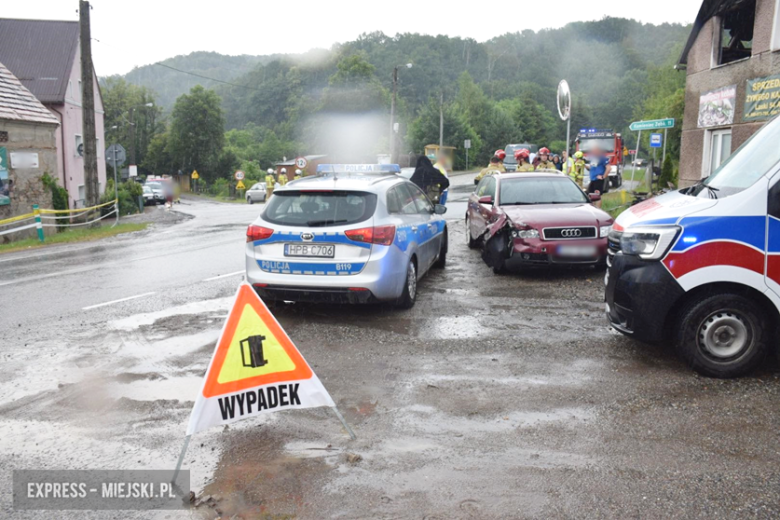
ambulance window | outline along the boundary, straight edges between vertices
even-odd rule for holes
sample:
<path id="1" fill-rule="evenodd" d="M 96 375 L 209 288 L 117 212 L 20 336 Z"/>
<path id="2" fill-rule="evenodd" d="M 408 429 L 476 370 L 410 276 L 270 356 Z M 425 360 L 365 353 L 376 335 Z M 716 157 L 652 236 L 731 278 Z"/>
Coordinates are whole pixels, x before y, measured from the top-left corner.
<path id="1" fill-rule="evenodd" d="M 741 146 L 727 159 L 702 184 L 696 185 L 690 194 L 696 196 L 707 198 L 721 198 L 738 193 L 751 186 L 780 162 L 780 146 L 776 146 L 780 139 L 780 118 L 775 117 L 757 132 Z M 706 185 L 715 189 L 707 190 Z"/>

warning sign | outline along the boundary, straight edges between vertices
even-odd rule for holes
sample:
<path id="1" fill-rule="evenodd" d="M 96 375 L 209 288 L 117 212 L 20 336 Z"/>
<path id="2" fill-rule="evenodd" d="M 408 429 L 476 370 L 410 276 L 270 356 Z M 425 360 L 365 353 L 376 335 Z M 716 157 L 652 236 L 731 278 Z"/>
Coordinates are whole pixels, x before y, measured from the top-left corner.
<path id="1" fill-rule="evenodd" d="M 191 178 L 196 180 L 200 177 L 197 171 L 198 170 L 194 170 L 191 175 Z"/>
<path id="2" fill-rule="evenodd" d="M 236 186 L 236 189 L 240 190 L 244 190 L 245 188 L 245 186 L 242 180 L 239 180 Z"/>
<path id="3" fill-rule="evenodd" d="M 193 407 L 187 431 L 188 436 L 212 426 L 228 424 L 251 416 L 295 408 L 335 407 L 333 400 L 290 339 L 251 286 L 245 283 L 239 287 L 233 307 L 226 321 L 207 371 L 202 389 Z"/>

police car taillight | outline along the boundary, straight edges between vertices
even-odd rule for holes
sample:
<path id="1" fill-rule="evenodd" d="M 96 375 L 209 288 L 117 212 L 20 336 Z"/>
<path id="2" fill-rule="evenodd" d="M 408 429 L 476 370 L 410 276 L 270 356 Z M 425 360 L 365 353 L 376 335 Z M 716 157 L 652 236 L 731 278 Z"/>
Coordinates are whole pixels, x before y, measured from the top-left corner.
<path id="1" fill-rule="evenodd" d="M 250 225 L 247 230 L 246 235 L 247 239 L 245 240 L 248 242 L 253 242 L 259 240 L 263 240 L 269 238 L 274 232 L 274 230 L 260 226 Z"/>
<path id="2" fill-rule="evenodd" d="M 358 242 L 370 243 L 382 245 L 390 245 L 393 243 L 395 232 L 395 225 L 388 225 L 386 226 L 369 227 L 344 231 L 345 235 L 351 240 Z"/>

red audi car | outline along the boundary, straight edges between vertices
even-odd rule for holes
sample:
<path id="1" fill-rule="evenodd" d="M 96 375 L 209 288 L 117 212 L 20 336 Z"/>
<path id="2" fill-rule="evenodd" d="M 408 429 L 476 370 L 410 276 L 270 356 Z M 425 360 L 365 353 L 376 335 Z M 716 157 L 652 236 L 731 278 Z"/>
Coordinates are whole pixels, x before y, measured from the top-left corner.
<path id="1" fill-rule="evenodd" d="M 553 173 L 535 172 L 496 175 L 483 178 L 469 198 L 466 215 L 467 240 L 470 248 L 482 247 L 484 261 L 497 272 L 525 265 L 604 265 L 607 252 L 607 238 L 613 223 L 613 217 L 591 204 L 601 199 L 598 194 L 586 195 L 578 185 L 565 175 Z"/>

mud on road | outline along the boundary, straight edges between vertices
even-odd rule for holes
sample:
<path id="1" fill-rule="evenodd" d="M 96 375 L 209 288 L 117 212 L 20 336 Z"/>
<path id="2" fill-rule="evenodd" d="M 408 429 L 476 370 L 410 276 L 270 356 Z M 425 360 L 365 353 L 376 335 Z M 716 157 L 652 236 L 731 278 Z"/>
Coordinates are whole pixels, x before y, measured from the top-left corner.
<path id="1" fill-rule="evenodd" d="M 466 249 L 462 222 L 451 222 L 449 262 L 444 270 L 434 270 L 420 282 L 417 306 L 406 312 L 387 307 L 283 305 L 273 311 L 327 388 L 359 438 L 351 442 L 330 409 L 313 409 L 273 414 L 194 436 L 184 467 L 192 469 L 192 490 L 214 497 L 214 507 L 202 506 L 184 517 L 299 518 L 652 518 L 777 517 L 780 513 L 780 380 L 775 366 L 739 381 L 705 379 L 689 371 L 668 348 L 642 345 L 608 331 L 603 314 L 603 272 L 591 270 L 539 271 L 497 276 L 483 263 L 478 252 Z M 0 376 L 13 384 L 0 385 L 0 461 L 4 468 L 168 467 L 176 460 L 189 411 L 238 280 L 225 280 L 217 291 L 190 294 L 175 307 L 97 324 L 85 323 L 80 334 L 67 330 L 68 374 L 49 364 L 25 371 L 22 349 L 6 353 Z M 5 491 L 2 511 L 10 512 Z M 0 483 L 9 490 L 7 474 Z"/>

